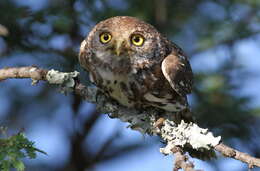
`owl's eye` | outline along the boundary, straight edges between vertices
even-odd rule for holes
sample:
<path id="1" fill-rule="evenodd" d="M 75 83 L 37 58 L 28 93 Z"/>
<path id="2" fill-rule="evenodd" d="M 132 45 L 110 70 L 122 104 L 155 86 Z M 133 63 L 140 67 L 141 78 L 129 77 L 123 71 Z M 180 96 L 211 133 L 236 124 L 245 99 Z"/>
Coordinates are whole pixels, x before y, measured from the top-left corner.
<path id="1" fill-rule="evenodd" d="M 112 36 L 110 33 L 108 33 L 104 32 L 106 33 L 101 33 L 100 36 L 100 42 L 104 44 L 105 44 L 109 42 L 111 40 Z"/>
<path id="2" fill-rule="evenodd" d="M 142 46 L 145 40 L 144 37 L 138 34 L 135 34 L 131 36 L 131 43 L 136 46 Z"/>

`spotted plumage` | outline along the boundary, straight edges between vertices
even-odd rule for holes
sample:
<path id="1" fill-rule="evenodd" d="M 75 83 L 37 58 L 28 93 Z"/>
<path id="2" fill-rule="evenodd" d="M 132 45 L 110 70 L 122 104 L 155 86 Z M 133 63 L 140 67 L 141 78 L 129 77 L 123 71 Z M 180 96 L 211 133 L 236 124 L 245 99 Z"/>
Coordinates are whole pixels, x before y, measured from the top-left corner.
<path id="1" fill-rule="evenodd" d="M 90 79 L 103 93 L 112 98 L 122 105 L 129 107 L 141 108 L 150 107 L 154 107 L 162 109 L 166 111 L 175 112 L 186 110 L 188 106 L 186 94 L 191 93 L 193 76 L 189 61 L 180 48 L 160 34 L 153 26 L 138 19 L 133 17 L 122 16 L 110 18 L 99 23 L 93 28 L 85 40 L 81 44 L 79 59 L 81 66 L 89 72 Z"/>

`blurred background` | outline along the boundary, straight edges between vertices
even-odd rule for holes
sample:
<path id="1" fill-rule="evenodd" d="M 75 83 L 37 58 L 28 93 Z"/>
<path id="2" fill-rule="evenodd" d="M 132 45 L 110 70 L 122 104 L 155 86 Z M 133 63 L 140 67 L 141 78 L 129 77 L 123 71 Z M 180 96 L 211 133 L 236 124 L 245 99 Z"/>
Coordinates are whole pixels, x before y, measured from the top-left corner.
<path id="1" fill-rule="evenodd" d="M 194 93 L 188 97 L 194 113 L 200 125 L 209 128 L 217 135 L 222 135 L 224 143 L 260 158 L 260 33 L 260 0 L 198 0 L 194 1 L 186 0 L 64 0 L 0 0 L 0 68 L 7 67 L 35 65 L 48 69 L 55 69 L 63 71 L 72 71 L 77 70 L 81 72 L 81 79 L 85 84 L 89 84 L 87 75 L 79 66 L 77 58 L 80 44 L 91 28 L 98 22 L 109 17 L 120 15 L 134 16 L 144 20 L 156 26 L 163 34 L 183 48 L 186 53 L 190 58 L 195 75 L 195 82 Z M 0 81 L 0 126 L 7 126 L 9 133 L 16 132 L 23 129 L 27 137 L 35 143 L 36 147 L 48 153 L 48 156 L 39 154 L 37 159 L 26 160 L 26 171 L 125 171 L 145 171 L 172 170 L 173 157 L 160 155 L 159 148 L 163 146 L 159 138 L 146 136 L 126 128 L 126 124 L 97 112 L 94 105 L 85 102 L 73 94 L 64 95 L 58 92 L 56 87 L 41 82 L 35 86 L 31 86 L 31 80 L 12 80 Z M 209 171 L 240 171 L 247 170 L 247 166 L 241 162 L 219 156 L 218 159 L 205 162 L 193 159 L 197 168 Z M 252 171 L 260 170 L 256 168 Z"/>

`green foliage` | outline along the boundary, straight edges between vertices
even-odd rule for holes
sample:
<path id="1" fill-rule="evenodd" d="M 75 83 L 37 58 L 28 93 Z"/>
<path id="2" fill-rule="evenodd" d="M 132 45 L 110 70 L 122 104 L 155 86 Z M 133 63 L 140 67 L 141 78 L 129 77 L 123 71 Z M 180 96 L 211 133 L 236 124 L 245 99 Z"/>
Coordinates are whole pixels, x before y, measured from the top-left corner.
<path id="1" fill-rule="evenodd" d="M 1 171 L 8 171 L 12 168 L 14 168 L 18 171 L 22 171 L 25 169 L 25 165 L 22 161 L 22 159 L 27 157 L 31 159 L 37 158 L 36 157 L 36 152 L 40 152 L 41 153 L 46 154 L 45 152 L 34 147 L 34 142 L 31 141 L 27 139 L 23 133 L 18 133 L 14 135 L 7 137 L 6 134 L 6 130 L 5 128 L 1 128 L 2 135 L 4 135 L 4 138 L 0 138 L 0 167 Z"/>

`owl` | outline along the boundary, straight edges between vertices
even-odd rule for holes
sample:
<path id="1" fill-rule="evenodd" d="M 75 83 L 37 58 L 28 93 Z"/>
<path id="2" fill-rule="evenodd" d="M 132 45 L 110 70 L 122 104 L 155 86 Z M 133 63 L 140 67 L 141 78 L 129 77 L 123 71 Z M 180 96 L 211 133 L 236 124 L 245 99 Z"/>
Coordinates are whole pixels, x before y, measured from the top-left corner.
<path id="1" fill-rule="evenodd" d="M 151 25 L 134 17 L 124 16 L 117 16 L 102 21 L 95 26 L 90 32 L 86 38 L 81 44 L 79 56 L 79 61 L 81 65 L 89 74 L 90 80 L 108 97 L 113 99 L 125 107 L 141 109 L 151 107 L 161 109 L 164 111 L 176 113 L 183 111 L 189 108 L 187 100 L 187 94 L 191 93 L 193 80 L 192 70 L 189 62 L 182 50 L 175 44 L 166 38 Z"/>

